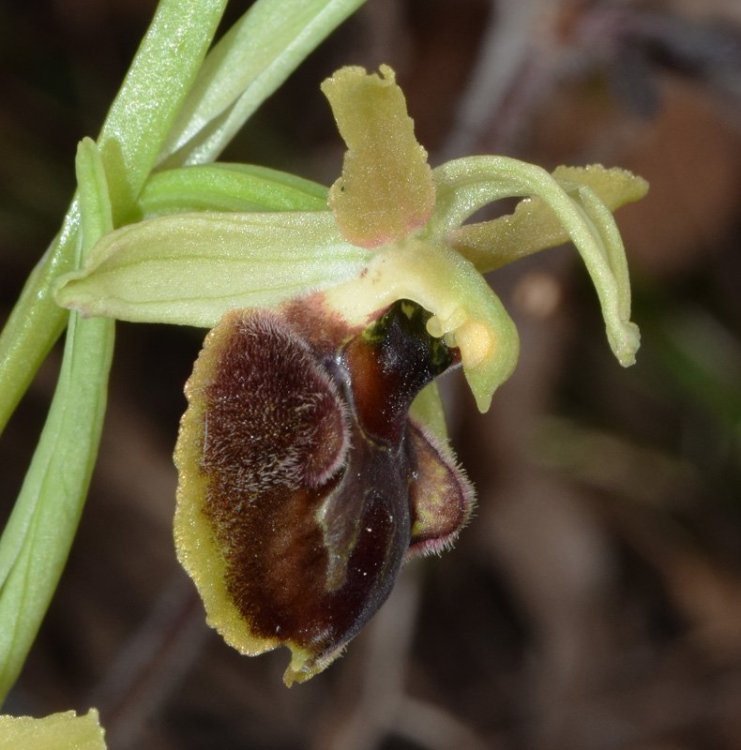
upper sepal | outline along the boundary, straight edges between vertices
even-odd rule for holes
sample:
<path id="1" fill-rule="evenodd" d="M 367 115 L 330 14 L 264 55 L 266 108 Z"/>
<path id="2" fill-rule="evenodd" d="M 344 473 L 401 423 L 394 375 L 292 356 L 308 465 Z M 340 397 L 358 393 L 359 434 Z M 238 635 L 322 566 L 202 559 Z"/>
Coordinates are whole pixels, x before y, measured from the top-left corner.
<path id="1" fill-rule="evenodd" d="M 368 74 L 360 67 L 344 67 L 322 83 L 322 90 L 329 101 L 341 135 L 347 146 L 341 176 L 330 189 L 330 204 L 343 236 L 355 245 L 372 248 L 400 240 L 422 227 L 428 220 L 434 207 L 435 191 L 426 151 L 415 139 L 413 122 L 407 113 L 405 98 L 395 79 L 394 71 L 383 64 L 379 74 Z"/>

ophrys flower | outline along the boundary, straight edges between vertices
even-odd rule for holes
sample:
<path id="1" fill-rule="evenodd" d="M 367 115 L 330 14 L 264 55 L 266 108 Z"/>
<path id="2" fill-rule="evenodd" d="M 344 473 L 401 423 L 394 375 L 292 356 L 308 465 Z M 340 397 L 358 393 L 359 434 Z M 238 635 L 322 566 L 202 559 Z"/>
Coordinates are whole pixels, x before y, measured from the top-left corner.
<path id="1" fill-rule="evenodd" d="M 330 190 L 328 210 L 173 213 L 115 231 L 98 244 L 86 269 L 68 277 L 57 295 L 62 303 L 90 314 L 213 327 L 187 387 L 189 407 L 183 419 L 176 457 L 180 475 L 175 531 L 179 556 L 201 592 L 209 620 L 233 646 L 252 655 L 284 644 L 293 651 L 286 682 L 306 679 L 326 667 L 387 597 L 402 562 L 412 551 L 438 550 L 453 539 L 468 516 L 472 492 L 446 444 L 433 378 L 460 361 L 480 411 L 488 409 L 494 390 L 513 372 L 519 345 L 514 324 L 481 274 L 522 256 L 571 238 L 581 253 L 598 291 L 610 343 L 622 364 L 631 364 L 638 344 L 637 328 L 630 322 L 630 292 L 623 247 L 610 210 L 645 193 L 645 182 L 621 170 L 559 168 L 552 176 L 538 167 L 502 157 L 467 157 L 431 170 L 424 150 L 416 141 L 403 97 L 388 67 L 375 76 L 355 67 L 340 70 L 323 85 L 348 148 L 342 175 Z M 512 215 L 479 224 L 464 224 L 482 205 L 511 195 L 525 198 Z M 221 165 L 208 173 L 213 178 L 246 173 Z M 309 209 L 316 197 L 308 187 L 303 191 Z"/>

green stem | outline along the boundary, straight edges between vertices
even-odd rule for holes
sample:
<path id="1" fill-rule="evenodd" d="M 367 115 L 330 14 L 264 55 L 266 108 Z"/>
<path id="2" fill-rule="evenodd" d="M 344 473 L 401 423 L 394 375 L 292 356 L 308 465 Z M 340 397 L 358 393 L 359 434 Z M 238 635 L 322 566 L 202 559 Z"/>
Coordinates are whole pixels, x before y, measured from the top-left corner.
<path id="1" fill-rule="evenodd" d="M 0 335 L 0 434 L 51 348 L 64 329 L 68 317 L 67 312 L 57 306 L 51 294 L 51 285 L 56 278 L 74 269 L 73 254 L 79 221 L 78 205 L 75 199 L 67 214 L 62 230 L 31 274 Z"/>
<path id="2" fill-rule="evenodd" d="M 0 549 L 0 701 L 15 682 L 37 633 L 62 573 L 78 524 L 95 461 L 105 412 L 108 375 L 113 351 L 114 322 L 107 319 L 82 319 L 75 313 L 70 315 L 60 376 L 46 422 L 10 518 L 4 530 Z M 75 265 L 80 266 L 82 256 L 102 236 L 111 230 L 111 210 L 102 160 L 93 142 L 88 140 L 80 145 L 77 162 L 81 224 L 81 241 L 76 250 Z"/>

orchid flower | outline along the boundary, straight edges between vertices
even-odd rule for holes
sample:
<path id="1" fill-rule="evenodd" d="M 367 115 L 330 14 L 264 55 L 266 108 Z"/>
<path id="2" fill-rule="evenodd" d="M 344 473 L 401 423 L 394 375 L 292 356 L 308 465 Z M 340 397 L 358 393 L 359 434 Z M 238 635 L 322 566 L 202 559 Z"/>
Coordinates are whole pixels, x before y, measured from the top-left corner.
<path id="1" fill-rule="evenodd" d="M 572 240 L 596 286 L 610 345 L 622 365 L 633 364 L 640 337 L 630 318 L 630 290 L 624 248 L 611 211 L 646 194 L 646 182 L 626 171 L 599 167 L 544 169 L 510 158 L 477 155 L 430 168 L 392 70 L 383 65 L 377 75 L 356 67 L 343 68 L 322 84 L 347 147 L 341 176 L 329 190 L 267 170 L 229 165 L 186 168 L 154 174 L 139 199 L 144 220 L 109 233 L 96 244 L 82 270 L 64 276 L 55 294 L 58 303 L 86 315 L 212 328 L 186 387 L 188 402 L 175 453 L 179 476 L 175 531 L 178 556 L 200 592 L 209 621 L 232 646 L 251 656 L 284 645 L 292 652 L 285 683 L 306 680 L 329 666 L 386 599 L 405 559 L 449 546 L 469 517 L 474 493 L 447 443 L 435 378 L 451 367 L 461 366 L 479 411 L 486 412 L 497 387 L 513 373 L 519 349 L 516 327 L 482 275 L 530 253 Z M 249 203 L 249 185 L 255 180 L 274 180 L 301 210 L 232 210 Z M 465 223 L 481 207 L 505 197 L 523 198 L 512 214 L 487 222 Z"/>

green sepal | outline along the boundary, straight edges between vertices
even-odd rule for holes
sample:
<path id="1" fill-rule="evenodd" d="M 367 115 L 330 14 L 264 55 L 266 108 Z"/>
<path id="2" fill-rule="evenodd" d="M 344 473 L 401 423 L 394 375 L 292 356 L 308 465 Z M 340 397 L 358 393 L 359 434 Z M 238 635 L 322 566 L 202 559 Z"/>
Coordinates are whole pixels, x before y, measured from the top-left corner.
<path id="1" fill-rule="evenodd" d="M 370 253 L 344 242 L 329 211 L 237 214 L 207 212 L 170 215 L 144 221 L 113 232 L 97 244 L 85 269 L 63 277 L 57 292 L 57 303 L 88 316 L 104 316 L 139 322 L 151 322 L 213 327 L 228 310 L 255 306 L 266 307 L 275 306 L 287 299 L 342 282 L 360 274 Z"/>
<path id="2" fill-rule="evenodd" d="M 467 218 L 484 205 L 505 197 L 531 197 L 541 200 L 553 213 L 579 252 L 596 288 L 603 314 L 609 344 L 621 365 L 627 366 L 635 363 L 635 354 L 640 344 L 640 335 L 636 325 L 630 321 L 630 285 L 624 249 L 620 235 L 611 212 L 596 192 L 589 187 L 570 180 L 560 180 L 540 167 L 505 157 L 475 156 L 449 162 L 434 170 L 439 193 L 435 214 L 427 229 L 427 235 L 434 239 L 440 236 L 450 237 Z M 639 193 L 645 188 L 645 184 L 634 183 L 631 189 Z M 573 178 L 576 174 L 572 171 L 566 175 Z M 601 174 L 598 181 L 605 182 Z"/>
<path id="3" fill-rule="evenodd" d="M 138 198 L 142 216 L 147 218 L 166 214 L 199 211 L 219 211 L 242 212 L 267 211 L 304 211 L 325 210 L 327 206 L 327 188 L 311 181 L 280 171 L 258 166 L 238 164 L 215 163 L 206 165 L 196 165 L 153 173 Z"/>

